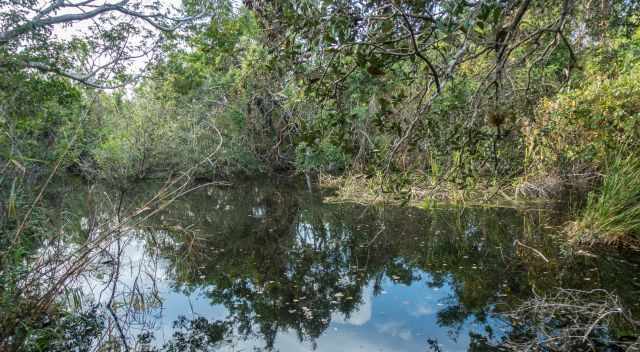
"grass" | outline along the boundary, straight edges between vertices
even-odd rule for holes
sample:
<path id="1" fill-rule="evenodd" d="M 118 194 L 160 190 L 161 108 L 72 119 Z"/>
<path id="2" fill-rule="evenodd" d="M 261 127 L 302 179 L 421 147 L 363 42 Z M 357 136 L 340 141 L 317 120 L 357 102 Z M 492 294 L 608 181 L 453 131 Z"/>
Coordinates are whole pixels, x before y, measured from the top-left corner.
<path id="1" fill-rule="evenodd" d="M 382 175 L 368 176 L 360 174 L 348 174 L 336 177 L 322 174 L 319 178 L 320 187 L 335 190 L 334 195 L 325 198 L 326 202 L 338 203 L 347 202 L 365 204 L 392 204 L 426 208 L 459 206 L 482 207 L 501 207 L 530 209 L 542 206 L 539 199 L 517 197 L 514 187 L 510 182 L 487 184 L 480 183 L 467 187 L 461 187 L 453 183 L 444 181 L 434 182 L 428 177 L 416 174 L 409 178 L 396 183 L 402 183 L 401 187 L 397 185 L 386 176 Z M 551 200 L 545 198 L 545 202 Z"/>
<path id="2" fill-rule="evenodd" d="M 573 239 L 579 242 L 593 244 L 598 243 L 611 244 L 620 242 L 629 244 L 638 243 L 640 239 L 640 160 L 633 153 L 625 157 L 618 155 L 607 165 L 607 170 L 600 189 L 591 193 L 588 198 L 587 203 L 581 215 L 576 222 L 570 224 L 568 230 Z"/>

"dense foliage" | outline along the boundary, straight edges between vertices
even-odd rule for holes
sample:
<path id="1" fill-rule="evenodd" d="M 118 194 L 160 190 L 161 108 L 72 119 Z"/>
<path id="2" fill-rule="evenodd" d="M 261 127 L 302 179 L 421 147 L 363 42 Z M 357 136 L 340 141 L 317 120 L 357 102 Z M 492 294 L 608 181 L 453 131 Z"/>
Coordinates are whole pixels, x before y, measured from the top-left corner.
<path id="1" fill-rule="evenodd" d="M 242 6 L 234 2 L 184 3 L 188 14 L 206 14 L 172 35 L 159 47 L 162 53 L 135 87 L 95 93 L 68 83 L 66 79 L 22 69 L 16 75 L 31 76 L 18 90 L 6 90 L 7 102 L 39 99 L 43 104 L 28 104 L 28 109 L 38 109 L 54 97 L 46 93 L 56 81 L 75 91 L 76 104 L 59 104 L 71 130 L 78 125 L 82 137 L 73 148 L 85 151 L 69 157 L 68 164 L 79 163 L 86 173 L 109 178 L 150 176 L 161 172 L 176 172 L 197 165 L 202 176 L 289 170 L 421 175 L 469 186 L 481 181 L 528 176 L 543 165 L 557 166 L 580 154 L 589 167 L 602 161 L 602 146 L 616 138 L 630 139 L 635 130 L 633 122 L 601 122 L 605 115 L 618 120 L 635 113 L 634 72 L 637 45 L 635 1 L 612 1 L 597 5 L 571 1 L 482 1 L 475 3 L 452 0 L 437 2 L 419 2 L 248 1 Z M 42 114 L 17 127 L 17 117 L 5 117 L 9 138 L 33 144 L 36 136 L 50 141 L 62 133 L 40 129 L 63 128 Z M 592 151 L 576 150 L 576 140 L 593 140 Z M 15 103 L 3 110 L 6 116 L 26 107 Z M 4 160 L 13 160 L 16 151 L 5 152 Z M 20 77 L 13 77 L 4 85 L 18 84 Z M 37 160 L 41 150 L 27 151 Z M 32 138 L 18 138 L 19 133 L 31 133 Z M 220 142 L 215 158 L 209 156 Z M 81 105 L 89 112 L 82 118 Z M 587 128 L 596 128 L 598 133 L 588 133 Z"/>
<path id="2" fill-rule="evenodd" d="M 184 0 L 180 9 L 142 1 L 108 2 L 59 0 L 0 0 L 0 312 L 0 339 L 15 334 L 15 322 L 26 315 L 25 326 L 45 325 L 42 313 L 49 304 L 31 305 L 36 293 L 27 294 L 19 284 L 30 274 L 25 263 L 37 253 L 37 247 L 64 232 L 60 214 L 42 203 L 50 183 L 73 172 L 89 182 L 106 182 L 123 191 L 143 178 L 212 179 L 280 173 L 305 174 L 309 184 L 317 174 L 355 175 L 382 181 L 381 189 L 404 194 L 411 185 L 419 184 L 425 189 L 474 189 L 507 197 L 556 198 L 570 191 L 592 191 L 571 230 L 574 237 L 587 242 L 609 242 L 623 238 L 630 244 L 639 238 L 638 217 L 640 186 L 637 181 L 640 132 L 640 0 L 579 1 L 575 0 L 436 0 L 394 1 L 364 0 L 276 0 L 214 1 Z M 143 207 L 135 216 L 161 208 L 184 189 L 180 188 L 169 196 L 152 198 L 162 205 Z"/>

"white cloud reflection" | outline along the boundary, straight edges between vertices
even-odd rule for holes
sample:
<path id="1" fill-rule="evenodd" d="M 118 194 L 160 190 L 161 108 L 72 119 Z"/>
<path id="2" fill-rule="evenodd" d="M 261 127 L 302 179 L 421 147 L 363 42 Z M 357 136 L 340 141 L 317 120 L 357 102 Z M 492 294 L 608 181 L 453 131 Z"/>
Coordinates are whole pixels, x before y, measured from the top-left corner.
<path id="1" fill-rule="evenodd" d="M 370 321 L 372 316 L 373 298 L 373 289 L 372 285 L 367 285 L 363 290 L 363 302 L 350 314 L 348 318 L 341 312 L 334 312 L 332 315 L 332 322 L 339 324 L 347 324 L 351 325 L 360 326 L 365 324 Z"/>

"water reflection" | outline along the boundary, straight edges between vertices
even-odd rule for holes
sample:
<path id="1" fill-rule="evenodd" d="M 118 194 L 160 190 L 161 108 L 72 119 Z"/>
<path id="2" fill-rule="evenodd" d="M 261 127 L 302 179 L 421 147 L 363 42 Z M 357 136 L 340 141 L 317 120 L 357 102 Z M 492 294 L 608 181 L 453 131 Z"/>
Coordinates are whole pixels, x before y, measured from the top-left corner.
<path id="1" fill-rule="evenodd" d="M 517 333 L 501 313 L 533 294 L 558 287 L 591 288 L 606 282 L 608 287 L 633 298 L 638 289 L 628 278 L 628 270 L 615 270 L 621 263 L 614 258 L 561 255 L 541 227 L 543 213 L 520 214 L 508 209 L 479 210 L 475 209 L 424 210 L 388 207 L 368 207 L 352 204 L 324 204 L 319 197 L 284 186 L 247 183 L 228 187 L 203 189 L 176 202 L 162 213 L 108 245 L 99 264 L 78 283 L 84 307 L 98 307 L 95 319 L 102 322 L 102 331 L 92 343 L 96 345 L 107 342 L 122 349 L 182 351 L 205 350 L 228 351 L 266 350 L 291 351 L 497 351 L 504 338 Z M 552 260 L 548 264 L 534 253 L 513 243 L 516 238 L 542 251 Z M 133 204 L 146 194 L 142 188 L 127 200 Z"/>

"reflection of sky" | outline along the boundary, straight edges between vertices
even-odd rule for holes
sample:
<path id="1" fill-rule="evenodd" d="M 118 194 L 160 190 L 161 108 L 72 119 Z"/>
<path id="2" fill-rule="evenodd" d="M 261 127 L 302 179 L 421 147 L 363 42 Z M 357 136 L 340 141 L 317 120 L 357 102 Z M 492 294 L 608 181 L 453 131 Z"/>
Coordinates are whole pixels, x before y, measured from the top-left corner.
<path id="1" fill-rule="evenodd" d="M 133 347 L 136 335 L 147 331 L 153 333 L 156 348 L 175 341 L 174 323 L 183 315 L 187 326 L 191 320 L 202 317 L 212 322 L 221 321 L 231 325 L 236 332 L 247 322 L 250 337 L 239 333 L 226 336 L 222 346 L 212 346 L 212 350 L 229 351 L 262 350 L 266 343 L 259 331 L 272 331 L 273 326 L 257 326 L 262 322 L 301 328 L 302 333 L 321 334 L 315 341 L 301 341 L 297 330 L 279 330 L 274 341 L 274 351 L 431 351 L 429 341 L 438 341 L 441 351 L 467 351 L 474 333 L 483 336 L 494 333 L 493 341 L 502 338 L 509 326 L 491 315 L 497 301 L 508 303 L 516 300 L 498 298 L 508 294 L 515 298 L 531 284 L 545 288 L 558 281 L 550 275 L 540 278 L 537 265 L 529 272 L 529 263 L 513 257 L 510 235 L 519 224 L 507 219 L 495 225 L 492 213 L 451 219 L 445 213 L 394 228 L 401 221 L 410 221 L 411 212 L 372 213 L 351 219 L 360 209 L 325 207 L 305 209 L 303 203 L 271 202 L 266 196 L 257 202 L 255 193 L 243 191 L 239 198 L 226 189 L 223 198 L 207 195 L 202 209 L 196 202 L 161 215 L 161 224 L 127 230 L 130 236 L 118 237 L 124 247 L 114 308 Z M 84 293 L 82 301 L 102 303 L 101 316 L 114 322 L 104 307 L 111 295 L 111 287 L 105 287 L 110 277 L 111 258 L 106 252 L 115 253 L 118 244 L 105 241 L 104 249 L 75 283 Z M 504 288 L 499 288 L 501 259 L 506 263 L 516 263 L 505 267 Z M 240 307 L 211 305 L 211 301 L 247 304 Z M 296 314 L 291 314 L 292 297 L 300 298 Z M 300 322 L 295 319 L 315 319 L 330 318 L 329 324 L 310 321 Z M 355 305 L 336 303 L 344 298 L 360 299 Z M 479 323 L 469 309 L 481 316 L 487 315 L 485 323 Z M 272 282 L 285 275 L 285 282 L 270 289 Z M 261 308 L 262 317 L 252 316 L 251 307 Z M 80 245 L 71 244 L 61 250 L 71 253 Z M 194 233 L 193 238 L 179 235 L 185 228 Z M 40 257 L 51 256 L 48 246 L 39 252 Z M 112 325 L 106 325 L 103 336 L 109 332 L 116 338 Z M 212 295 L 240 293 L 244 298 Z M 222 267 L 230 269 L 229 275 L 215 271 Z M 219 289 L 209 286 L 213 281 L 225 286 Z M 383 223 L 389 230 L 377 237 Z M 262 251 L 263 241 L 275 240 Z M 377 282 L 362 282 L 362 278 L 375 278 Z M 82 219 L 81 224 L 86 231 L 89 221 Z M 264 230 L 283 232 L 267 236 Z M 433 272 L 409 271 L 419 267 Z M 300 297 L 303 293 L 313 299 L 308 301 Z M 346 315 L 337 310 L 352 308 Z M 141 304 L 134 295 L 144 296 Z M 109 220 L 109 212 L 99 218 Z M 237 257 L 251 251 L 247 258 Z M 255 244 L 238 242 L 255 240 Z M 283 316 L 272 316 L 281 310 Z M 332 314 L 325 310 L 334 307 Z"/>
<path id="2" fill-rule="evenodd" d="M 437 326 L 437 312 L 447 307 L 445 303 L 452 294 L 451 288 L 446 285 L 440 289 L 427 287 L 429 275 L 422 273 L 426 279 L 416 281 L 409 286 L 395 283 L 391 280 L 385 280 L 381 294 L 374 296 L 372 283 L 364 288 L 362 302 L 348 318 L 339 313 L 334 313 L 329 327 L 317 341 L 316 351 L 324 352 L 357 351 L 427 351 L 427 339 L 436 339 L 443 351 L 466 351 L 469 344 L 469 331 L 482 333 L 481 327 L 467 320 L 457 335 L 450 333 L 450 328 Z M 155 335 L 160 346 L 171 338 L 173 322 L 182 314 L 190 319 L 201 316 L 211 320 L 226 320 L 229 311 L 221 305 L 211 305 L 201 288 L 187 296 L 173 291 L 163 293 L 164 304 L 161 314 L 157 315 Z M 285 352 L 313 351 L 310 341 L 300 342 L 295 331 L 280 331 L 273 350 Z M 255 338 L 244 340 L 239 338 L 231 344 L 221 347 L 219 351 L 251 350 L 264 347 L 264 341 Z M 499 321 L 489 321 L 494 328 L 499 325 Z"/>
<path id="3" fill-rule="evenodd" d="M 429 287 L 431 276 L 427 273 L 419 271 L 412 276 L 418 279 L 409 286 L 384 278 L 379 295 L 375 296 L 372 282 L 362 288 L 362 299 L 357 307 L 347 316 L 337 312 L 332 313 L 330 326 L 316 341 L 316 351 L 336 352 L 345 351 L 427 351 L 427 339 L 437 340 L 443 351 L 466 351 L 469 344 L 469 332 L 483 333 L 484 327 L 473 323 L 473 318 L 467 318 L 460 329 L 439 326 L 437 313 L 457 301 L 452 288 L 447 284 L 441 287 Z M 191 319 L 203 317 L 211 321 L 231 319 L 228 309 L 221 305 L 211 305 L 207 294 L 208 288 L 204 286 L 187 293 L 175 289 L 166 263 L 161 259 L 155 263 L 143 241 L 130 237 L 125 241 L 119 284 L 125 291 L 137 285 L 142 291 L 156 289 L 163 303 L 150 306 L 135 320 L 138 324 L 130 324 L 127 330 L 134 335 L 141 330 L 142 325 L 153 333 L 158 347 L 171 340 L 173 333 L 173 323 L 181 316 Z M 285 352 L 310 351 L 314 349 L 310 341 L 300 342 L 296 331 L 279 331 L 273 350 Z M 232 343 L 221 346 L 220 351 L 251 350 L 264 347 L 265 343 L 258 337 L 236 338 Z M 499 331 L 499 321 L 488 319 L 494 331 Z M 156 277 L 155 285 L 145 278 L 147 273 Z M 104 294 L 98 300 L 105 302 L 110 294 Z M 119 295 L 119 300 L 127 297 Z M 94 283 L 93 288 L 101 286 Z M 253 331 L 259 331 L 257 326 Z"/>
<path id="4" fill-rule="evenodd" d="M 370 284 L 363 289 L 362 297 L 362 301 L 358 307 L 347 317 L 341 312 L 335 312 L 332 316 L 332 322 L 338 324 L 346 324 L 358 326 L 364 325 L 370 321 L 372 316 L 373 296 L 373 285 Z"/>

